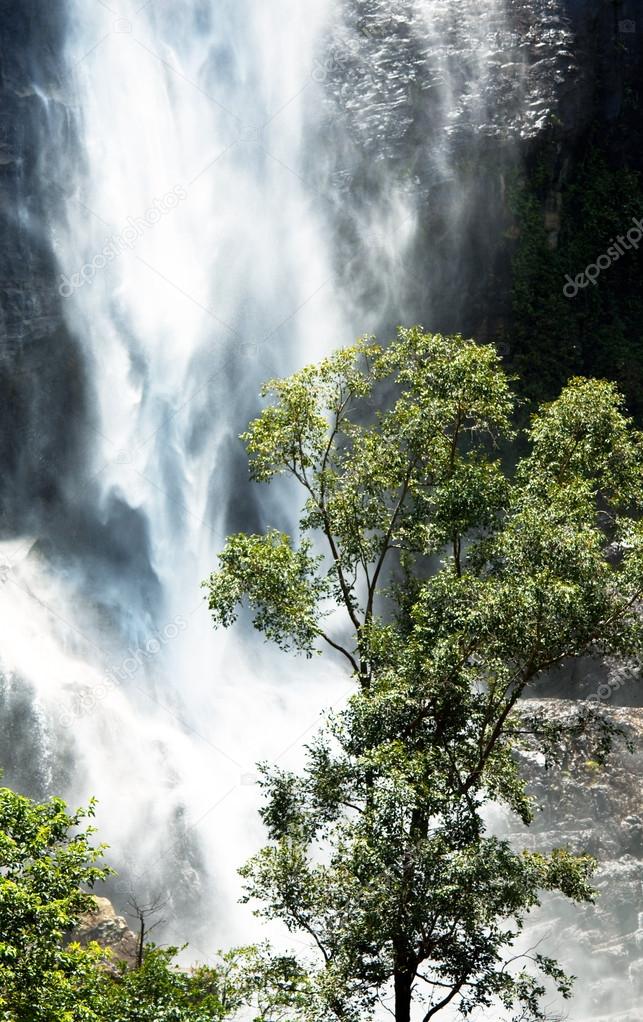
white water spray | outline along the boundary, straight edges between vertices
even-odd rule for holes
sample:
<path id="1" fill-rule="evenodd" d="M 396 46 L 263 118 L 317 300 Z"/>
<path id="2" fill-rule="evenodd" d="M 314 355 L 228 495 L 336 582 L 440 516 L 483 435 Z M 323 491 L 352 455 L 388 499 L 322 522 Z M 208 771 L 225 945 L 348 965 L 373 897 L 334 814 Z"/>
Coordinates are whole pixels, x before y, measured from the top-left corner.
<path id="1" fill-rule="evenodd" d="M 350 338 L 336 306 L 325 232 L 304 179 L 306 120 L 320 115 L 319 87 L 312 78 L 314 53 L 326 15 L 326 0 L 255 2 L 104 3 L 68 0 L 67 93 L 81 142 L 55 242 L 66 317 L 84 352 L 91 388 L 88 483 L 98 520 L 123 556 L 98 550 L 91 605 L 81 605 L 76 577 L 52 580 L 38 555 L 8 558 L 16 601 L 12 624 L 15 641 L 5 648 L 5 667 L 33 688 L 34 706 L 49 724 L 41 755 L 54 757 L 67 745 L 70 765 L 66 795 L 77 802 L 96 794 L 101 835 L 112 847 L 110 858 L 127 873 L 126 884 L 172 884 L 175 916 L 169 939 L 188 937 L 197 897 L 205 918 L 234 933 L 231 911 L 238 889 L 235 869 L 260 841 L 254 763 L 289 755 L 318 721 L 320 711 L 349 688 L 346 680 L 329 666 L 300 681 L 299 665 L 287 663 L 256 642 L 213 632 L 200 588 L 233 521 L 263 523 L 264 510 L 289 523 L 293 514 L 267 493 L 260 512 L 246 484 L 236 494 L 234 472 L 244 464 L 237 435 L 257 407 L 259 383 L 270 374 L 286 373 Z M 146 589 L 134 577 L 142 561 L 150 578 Z M 236 938 L 249 939 L 246 922 Z"/>

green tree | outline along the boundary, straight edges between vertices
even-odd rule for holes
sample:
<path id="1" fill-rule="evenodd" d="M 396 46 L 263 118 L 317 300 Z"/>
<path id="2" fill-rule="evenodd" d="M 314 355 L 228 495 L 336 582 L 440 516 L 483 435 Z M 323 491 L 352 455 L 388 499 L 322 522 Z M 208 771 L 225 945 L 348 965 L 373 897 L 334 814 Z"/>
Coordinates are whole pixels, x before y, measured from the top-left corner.
<path id="1" fill-rule="evenodd" d="M 289 1022 L 308 1000 L 307 978 L 292 957 L 270 955 L 264 946 L 234 949 L 218 956 L 214 965 L 185 970 L 176 965 L 177 948 L 159 948 L 149 944 L 139 967 L 133 969 L 111 960 L 109 952 L 94 943 L 84 948 L 68 939 L 80 917 L 95 908 L 90 889 L 111 872 L 99 864 L 104 847 L 92 845 L 93 830 L 85 821 L 94 814 L 94 804 L 72 814 L 58 797 L 41 804 L 3 787 L 0 791 L 0 1022 L 216 1022 L 240 1016 L 258 1022 Z"/>
<path id="2" fill-rule="evenodd" d="M 392 997 L 396 1022 L 408 1022 L 413 1011 L 426 1022 L 450 1006 L 465 1015 L 491 1004 L 521 1019 L 545 1018 L 541 1003 L 549 983 L 569 997 L 570 981 L 553 959 L 514 950 L 525 918 L 544 890 L 559 891 L 575 901 L 591 900 L 592 859 L 555 849 L 548 855 L 517 851 L 486 832 L 482 810 L 493 799 L 529 823 L 535 811 L 518 771 L 515 752 L 526 743 L 550 757 L 562 735 L 520 709 L 520 697 L 539 677 L 578 655 L 633 652 L 642 646 L 637 606 L 643 587 L 641 443 L 611 383 L 574 378 L 556 401 L 540 409 L 524 439 L 528 451 L 509 472 L 497 452 L 513 438 L 511 386 L 493 347 L 404 328 L 386 350 L 368 339 L 264 388 L 269 404 L 244 434 L 252 478 L 260 482 L 291 474 L 306 494 L 296 539 L 279 531 L 229 537 L 217 570 L 206 583 L 215 625 L 231 625 L 245 601 L 257 628 L 282 648 L 311 656 L 324 644 L 344 659 L 356 680 L 356 694 L 309 747 L 306 769 L 300 776 L 264 767 L 266 801 L 262 812 L 271 842 L 243 868 L 248 898 L 259 899 L 261 913 L 307 935 L 320 955 L 307 1014 L 317 1019 L 358 1019 L 370 1014 L 382 998 Z M 614 730 L 585 711 L 572 730 L 596 729 L 602 756 Z"/>
<path id="3" fill-rule="evenodd" d="M 107 1022 L 219 1022 L 224 1019 L 242 1017 L 257 1022 L 287 1022 L 295 1017 L 292 1012 L 302 1009 L 307 1001 L 307 980 L 296 962 L 286 956 L 273 956 L 263 946 L 234 949 L 219 955 L 213 966 L 199 966 L 187 971 L 178 967 L 174 961 L 179 948 L 160 948 L 150 944 L 146 949 L 140 968 L 129 969 L 123 965 L 116 975 L 103 973 L 99 1017 Z"/>
<path id="4" fill-rule="evenodd" d="M 91 906 L 91 896 L 82 888 L 90 888 L 110 871 L 99 865 L 102 849 L 92 844 L 93 828 L 85 826 L 85 820 L 93 815 L 93 806 L 69 815 L 63 801 L 56 798 L 41 804 L 3 787 L 0 791 L 0 1019 L 4 1022 L 83 1022 L 96 1019 L 91 1004 L 99 977 L 97 966 L 102 954 L 97 945 L 83 950 L 77 944 L 65 945 L 65 935 Z"/>

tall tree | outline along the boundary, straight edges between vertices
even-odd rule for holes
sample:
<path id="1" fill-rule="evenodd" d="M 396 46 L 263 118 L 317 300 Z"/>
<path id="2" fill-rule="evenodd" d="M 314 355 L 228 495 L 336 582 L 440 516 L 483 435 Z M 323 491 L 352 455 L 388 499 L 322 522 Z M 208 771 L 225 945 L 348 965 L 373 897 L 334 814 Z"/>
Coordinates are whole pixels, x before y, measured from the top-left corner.
<path id="1" fill-rule="evenodd" d="M 396 1022 L 433 1018 L 449 1007 L 465 1015 L 490 1004 L 521 1019 L 545 1018 L 542 1000 L 549 983 L 569 997 L 570 981 L 551 957 L 519 951 L 518 941 L 525 917 L 545 889 L 559 891 L 576 901 L 591 900 L 592 859 L 557 849 L 546 855 L 518 851 L 486 831 L 482 810 L 489 801 L 501 802 L 528 825 L 534 812 L 514 755 L 525 742 L 549 756 L 562 736 L 520 709 L 520 696 L 542 676 L 577 655 L 631 654 L 642 645 L 637 607 L 643 587 L 641 438 L 623 412 L 619 393 L 607 382 L 574 378 L 556 401 L 540 409 L 522 442 L 527 451 L 511 471 L 504 467 L 498 451 L 514 439 L 510 382 L 493 347 L 404 328 L 386 350 L 368 339 L 264 388 L 269 404 L 244 435 L 253 480 L 266 483 L 281 475 L 294 476 L 305 492 L 297 539 L 278 531 L 230 536 L 207 586 L 214 624 L 230 626 L 246 602 L 256 628 L 282 648 L 311 656 L 325 645 L 344 659 L 356 681 L 356 694 L 311 745 L 302 776 L 264 767 L 264 818 L 271 841 L 242 871 L 260 912 L 308 935 L 319 956 L 309 1014 L 316 1018 L 358 1019 L 373 1012 L 381 999 L 392 998 Z M 610 725 L 581 713 L 575 731 L 596 727 L 601 751 L 609 748 Z"/>

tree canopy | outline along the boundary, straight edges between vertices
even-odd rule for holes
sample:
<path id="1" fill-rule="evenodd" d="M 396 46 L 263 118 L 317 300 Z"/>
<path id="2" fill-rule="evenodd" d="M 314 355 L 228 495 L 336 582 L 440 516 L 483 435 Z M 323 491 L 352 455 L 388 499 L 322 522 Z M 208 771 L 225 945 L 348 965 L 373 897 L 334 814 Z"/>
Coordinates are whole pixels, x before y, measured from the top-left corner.
<path id="1" fill-rule="evenodd" d="M 552 984 L 567 998 L 571 981 L 550 957 L 516 951 L 525 917 L 548 889 L 578 901 L 592 900 L 592 859 L 556 848 L 546 855 L 522 851 L 486 831 L 484 807 L 494 800 L 529 824 L 535 810 L 517 766 L 516 752 L 527 745 L 550 758 L 560 736 L 521 706 L 520 697 L 548 673 L 580 655 L 629 655 L 642 647 L 638 606 L 643 587 L 642 444 L 613 383 L 573 378 L 558 399 L 538 409 L 526 431 L 516 434 L 511 383 L 493 346 L 404 328 L 385 349 L 368 338 L 263 389 L 268 404 L 244 435 L 253 480 L 264 483 L 289 474 L 302 486 L 303 500 L 297 536 L 277 530 L 229 538 L 206 588 L 215 625 L 230 626 L 246 603 L 256 628 L 282 648 L 311 656 L 326 646 L 342 657 L 356 680 L 355 694 L 309 746 L 306 768 L 300 776 L 264 766 L 265 820 L 270 842 L 242 871 L 259 912 L 307 935 L 320 958 L 311 970 L 310 1018 L 363 1019 L 382 1001 L 392 1004 L 397 1022 L 433 1018 L 449 1006 L 463 1014 L 491 1005 L 517 1019 L 544 1019 L 543 995 Z M 603 757 L 614 729 L 586 707 L 573 730 L 594 730 Z"/>
<path id="2" fill-rule="evenodd" d="M 107 875 L 108 870 L 99 864 L 102 849 L 92 844 L 93 829 L 85 823 L 93 813 L 93 807 L 70 814 L 62 800 L 55 798 L 42 804 L 2 787 L 0 793 L 0 1020 L 11 1022 L 83 1022 L 94 1017 L 88 1007 L 98 976 L 95 966 L 102 954 L 99 948 L 82 949 L 76 944 L 66 945 L 65 937 L 80 915 L 91 908 L 92 900 L 86 890 Z"/>
<path id="3" fill-rule="evenodd" d="M 112 959 L 110 951 L 94 942 L 83 948 L 71 939 L 79 918 L 95 909 L 91 889 L 112 871 L 100 863 L 104 847 L 92 844 L 93 828 L 86 825 L 94 812 L 94 804 L 70 814 L 64 802 L 57 797 L 41 803 L 5 788 L 0 788 L 0 1021 L 5 1022 L 214 1022 L 241 1017 L 257 1022 L 285 1022 L 307 1002 L 308 979 L 292 957 L 269 954 L 265 947 L 240 947 L 215 956 L 214 964 L 185 969 L 176 964 L 179 948 L 146 945 L 139 968 Z"/>
<path id="4" fill-rule="evenodd" d="M 245 1019 L 251 1022 L 287 1022 L 295 1017 L 291 1012 L 306 1005 L 307 980 L 298 964 L 290 957 L 269 954 L 266 948 L 252 946 L 233 949 L 217 956 L 215 964 L 197 966 L 189 970 L 178 968 L 175 959 L 181 949 L 174 947 L 162 948 L 151 945 L 146 948 L 141 967 L 132 969 L 123 965 L 116 977 L 103 973 L 98 1017 L 103 1022 L 222 1022 L 226 1019 Z"/>

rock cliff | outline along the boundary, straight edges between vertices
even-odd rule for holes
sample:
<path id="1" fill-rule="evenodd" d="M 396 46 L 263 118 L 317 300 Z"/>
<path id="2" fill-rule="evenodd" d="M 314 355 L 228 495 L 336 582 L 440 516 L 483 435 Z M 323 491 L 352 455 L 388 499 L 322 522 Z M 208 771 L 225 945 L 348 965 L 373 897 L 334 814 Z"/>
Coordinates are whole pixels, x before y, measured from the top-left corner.
<path id="1" fill-rule="evenodd" d="M 544 953 L 551 952 L 579 978 L 569 1010 L 569 1022 L 640 1022 L 643 1002 L 643 708 L 610 708 L 608 717 L 624 731 L 634 748 L 629 752 L 623 739 L 618 739 L 605 767 L 600 767 L 592 757 L 590 746 L 580 741 L 563 760 L 561 767 L 547 770 L 536 759 L 526 758 L 523 763 L 531 791 L 541 808 L 531 828 L 514 827 L 513 838 L 523 847 L 545 850 L 565 846 L 575 853 L 591 853 L 599 862 L 594 884 L 599 894 L 595 905 L 578 909 L 561 898 L 549 899 L 528 931 L 530 944 L 542 939 Z M 556 722 L 570 721 L 579 704 L 572 700 L 529 700 L 527 705 Z"/>
<path id="2" fill-rule="evenodd" d="M 64 99 L 62 48 L 65 28 L 64 5 L 33 0 L 18 4 L 0 0 L 0 288 L 0 462 L 4 482 L 0 490 L 0 538 L 33 531 L 37 536 L 43 532 L 43 520 L 54 515 L 62 500 L 66 478 L 78 464 L 80 441 L 76 426 L 85 404 L 84 375 L 77 344 L 64 324 L 55 268 L 52 215 L 70 186 L 72 168 L 76 155 L 73 120 Z M 65 152 L 66 171 L 51 154 Z"/>

